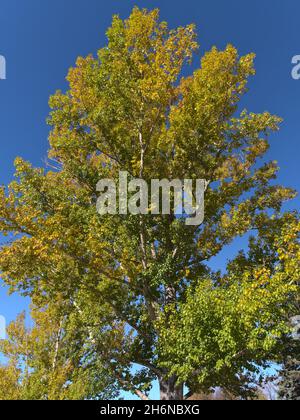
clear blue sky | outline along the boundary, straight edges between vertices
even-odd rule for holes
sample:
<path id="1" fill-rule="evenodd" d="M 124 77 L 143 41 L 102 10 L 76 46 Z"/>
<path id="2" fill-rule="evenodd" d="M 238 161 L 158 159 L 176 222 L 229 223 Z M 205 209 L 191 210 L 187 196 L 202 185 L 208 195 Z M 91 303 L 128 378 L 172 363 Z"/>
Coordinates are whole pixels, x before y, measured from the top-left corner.
<path id="1" fill-rule="evenodd" d="M 96 52 L 98 48 L 106 45 L 105 31 L 110 24 L 112 15 L 117 13 L 126 18 L 134 5 L 150 8 L 161 8 L 161 17 L 173 27 L 194 22 L 197 26 L 202 53 L 215 45 L 221 48 L 232 42 L 242 54 L 252 52 L 257 54 L 256 64 L 257 76 L 250 82 L 250 91 L 245 98 L 242 106 L 257 113 L 266 110 L 284 117 L 281 133 L 275 135 L 269 156 L 279 161 L 281 167 L 280 182 L 300 190 L 299 169 L 299 142 L 300 120 L 299 116 L 300 82 L 291 78 L 291 58 L 300 54 L 299 26 L 300 6 L 299 0 L 253 0 L 249 1 L 233 0 L 160 0 L 156 1 L 104 0 L 0 0 L 0 55 L 5 56 L 7 63 L 7 81 L 0 80 L 0 184 L 7 184 L 13 175 L 13 161 L 16 156 L 21 156 L 40 166 L 47 152 L 48 127 L 45 122 L 48 112 L 48 96 L 57 89 L 66 89 L 65 76 L 69 67 L 73 65 L 77 56 Z M 9 322 L 24 306 L 24 301 L 17 296 L 7 297 L 5 289 L 0 289 L 0 312 Z M 296 199 L 291 205 L 299 209 L 300 200 Z"/>

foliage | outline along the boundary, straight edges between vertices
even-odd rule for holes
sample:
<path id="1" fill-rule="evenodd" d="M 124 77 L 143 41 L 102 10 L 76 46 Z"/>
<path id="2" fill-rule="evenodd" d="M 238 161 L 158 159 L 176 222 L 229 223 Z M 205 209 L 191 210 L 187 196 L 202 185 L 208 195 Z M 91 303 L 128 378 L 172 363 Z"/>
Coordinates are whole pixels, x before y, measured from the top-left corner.
<path id="1" fill-rule="evenodd" d="M 229 265 L 226 275 L 203 279 L 188 289 L 184 302 L 172 304 L 161 318 L 159 329 L 164 332 L 160 337 L 159 348 L 164 360 L 163 364 L 170 372 L 179 376 L 180 380 L 191 384 L 202 391 L 219 386 L 243 396 L 248 389 L 247 384 L 251 383 L 251 376 L 241 384 L 240 378 L 244 370 L 255 375 L 259 374 L 261 363 L 279 344 L 279 338 L 289 331 L 286 318 L 287 310 L 286 296 L 292 291 L 290 280 L 299 270 L 299 243 L 292 241 L 297 238 L 300 223 L 290 215 L 286 215 L 280 222 L 288 227 L 278 229 L 282 236 L 276 238 L 279 220 L 273 219 L 265 223 L 256 240 L 250 239 L 248 257 L 243 251 Z M 260 250 L 265 250 L 264 256 Z"/>
<path id="2" fill-rule="evenodd" d="M 88 374 L 88 381 L 94 383 L 95 369 L 81 370 L 82 359 L 90 355 L 100 373 L 113 375 L 116 387 L 135 392 L 144 399 L 155 377 L 165 386 L 168 378 L 169 391 L 163 398 L 181 397 L 183 381 L 193 390 L 206 390 L 219 385 L 237 393 L 241 390 L 239 377 L 264 365 L 271 355 L 279 351 L 280 337 L 287 332 L 285 310 L 296 294 L 296 281 L 299 277 L 299 221 L 297 213 L 281 213 L 282 204 L 295 196 L 295 191 L 276 184 L 278 163 L 261 161 L 268 150 L 270 133 L 278 130 L 280 119 L 268 113 L 256 114 L 238 110 L 239 101 L 247 89 L 248 78 L 254 74 L 253 54 L 240 57 L 231 44 L 223 51 L 214 48 L 202 58 L 200 67 L 189 77 L 181 78 L 183 67 L 190 62 L 197 47 L 194 25 L 169 30 L 165 22 L 159 23 L 159 12 L 134 9 L 127 21 L 115 16 L 108 34 L 108 46 L 100 50 L 97 57 L 79 58 L 75 67 L 68 74 L 69 89 L 65 94 L 59 91 L 51 97 L 49 170 L 37 169 L 17 158 L 15 180 L 0 193 L 0 229 L 13 240 L 1 247 L 0 264 L 3 280 L 12 288 L 30 296 L 38 311 L 50 305 L 67 320 L 64 329 L 66 354 L 75 352 L 72 375 Z M 169 215 L 144 216 L 114 215 L 99 216 L 96 211 L 96 183 L 103 178 L 117 179 L 120 170 L 127 170 L 131 178 L 142 177 L 148 182 L 153 178 L 205 179 L 210 181 L 205 198 L 205 222 L 200 226 L 186 226 L 184 217 Z M 211 260 L 236 238 L 251 234 L 248 253 L 242 252 L 230 260 L 225 275 L 210 269 Z M 9 363 L 5 381 L 15 384 L 16 364 Z M 57 382 L 52 392 L 50 376 L 46 386 L 54 396 L 64 397 Z M 36 370 L 38 377 L 44 368 L 39 366 Z M 71 376 L 72 387 L 78 382 Z"/>
<path id="3" fill-rule="evenodd" d="M 285 400 L 300 400 L 300 365 L 299 356 L 297 357 L 289 356 L 285 364 L 282 374 L 280 386 L 279 395 L 280 399 Z M 299 354 L 299 348 L 298 350 L 298 356 Z"/>
<path id="4" fill-rule="evenodd" d="M 285 400 L 300 400 L 300 331 L 300 315 L 292 318 L 291 322 L 293 329 L 292 334 L 286 337 L 284 341 L 285 345 L 283 355 L 283 368 L 281 374 L 279 385 L 279 395 L 280 399 Z"/>
<path id="5" fill-rule="evenodd" d="M 0 342 L 0 350 L 8 361 L 7 365 L 0 366 L 0 400 L 79 400 L 91 398 L 96 399 L 112 398 L 118 395 L 113 385 L 113 380 L 97 366 L 97 362 L 94 358 L 89 356 L 82 340 L 82 336 L 70 335 L 70 329 L 66 325 L 66 318 L 61 315 L 52 307 L 45 310 L 32 309 L 32 318 L 35 322 L 34 328 L 30 329 L 26 327 L 24 312 L 9 326 L 7 332 L 8 338 Z"/>

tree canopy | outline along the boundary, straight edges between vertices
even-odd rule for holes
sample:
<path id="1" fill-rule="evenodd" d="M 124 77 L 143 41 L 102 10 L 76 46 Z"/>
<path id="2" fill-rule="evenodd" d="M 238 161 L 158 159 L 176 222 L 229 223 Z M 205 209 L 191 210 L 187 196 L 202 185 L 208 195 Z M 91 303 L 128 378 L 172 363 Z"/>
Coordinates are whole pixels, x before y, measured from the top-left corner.
<path id="1" fill-rule="evenodd" d="M 46 310 L 32 308 L 31 315 L 35 325 L 30 329 L 26 325 L 24 312 L 13 322 L 9 326 L 7 330 L 7 339 L 0 342 L 0 351 L 8 360 L 8 364 L 0 367 L 0 400 L 81 400 L 89 398 L 98 399 L 109 399 L 114 398 L 118 395 L 118 391 L 114 386 L 114 382 L 91 355 L 87 352 L 81 335 L 77 334 L 75 330 L 71 331 L 66 325 L 68 319 L 51 306 Z"/>
<path id="2" fill-rule="evenodd" d="M 273 357 L 280 354 L 281 337 L 289 332 L 288 319 L 298 292 L 299 268 L 299 218 L 297 212 L 282 212 L 282 204 L 297 193 L 276 183 L 278 163 L 263 159 L 269 148 L 269 135 L 277 131 L 281 120 L 267 112 L 257 114 L 239 109 L 239 101 L 246 92 L 249 77 L 254 75 L 254 53 L 242 57 L 231 44 L 221 51 L 215 47 L 201 58 L 200 66 L 188 77 L 182 77 L 183 67 L 190 64 L 198 48 L 194 25 L 170 30 L 165 22 L 160 22 L 158 10 L 149 11 L 135 8 L 125 21 L 116 16 L 107 33 L 108 43 L 96 56 L 80 57 L 68 75 L 69 91 L 59 91 L 50 98 L 50 144 L 48 168 L 35 168 L 20 158 L 16 159 L 16 176 L 9 186 L 0 190 L 0 230 L 9 238 L 0 251 L 1 276 L 10 289 L 31 296 L 37 327 L 27 334 L 20 317 L 11 328 L 11 335 L 18 334 L 17 342 L 12 346 L 9 339 L 2 347 L 10 360 L 0 383 L 0 397 L 8 382 L 13 396 L 21 395 L 14 378 L 20 374 L 17 358 L 23 353 L 24 337 L 29 337 L 30 383 L 37 384 L 27 388 L 40 398 L 46 394 L 51 398 L 104 398 L 119 389 L 134 392 L 145 399 L 154 379 L 159 379 L 162 399 L 183 399 L 183 383 L 194 392 L 206 392 L 218 385 L 236 395 L 247 395 L 251 377 Z M 131 178 L 156 179 L 205 179 L 210 182 L 205 195 L 205 219 L 201 226 L 185 226 L 185 216 L 165 215 L 99 215 L 96 210 L 97 182 L 106 177 L 117 181 L 120 170 L 127 171 Z M 218 270 L 218 257 L 237 237 L 249 236 L 249 247 L 231 258 L 224 273 Z M 210 268 L 213 257 L 216 269 Z"/>

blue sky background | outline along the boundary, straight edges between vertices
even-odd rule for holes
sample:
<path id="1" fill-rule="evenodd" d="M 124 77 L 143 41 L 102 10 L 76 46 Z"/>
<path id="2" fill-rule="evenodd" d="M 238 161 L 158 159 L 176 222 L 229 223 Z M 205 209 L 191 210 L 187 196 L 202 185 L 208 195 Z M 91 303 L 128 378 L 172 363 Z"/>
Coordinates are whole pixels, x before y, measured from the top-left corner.
<path id="1" fill-rule="evenodd" d="M 170 27 L 192 23 L 197 25 L 202 54 L 214 45 L 223 49 L 229 42 L 237 47 L 242 55 L 251 51 L 257 54 L 256 64 L 257 76 L 251 80 L 250 89 L 241 106 L 253 112 L 269 111 L 284 117 L 281 133 L 274 135 L 269 157 L 279 161 L 281 169 L 279 181 L 300 191 L 299 166 L 299 137 L 300 123 L 299 116 L 300 82 L 291 78 L 292 57 L 300 53 L 299 28 L 300 4 L 299 0 L 254 0 L 250 1 L 232 0 L 161 0 L 157 1 L 103 0 L 0 0 L 0 54 L 5 56 L 7 63 L 7 81 L 0 80 L 0 184 L 7 184 L 11 179 L 14 171 L 13 162 L 17 155 L 31 161 L 34 165 L 41 166 L 48 150 L 48 128 L 45 121 L 48 114 L 48 97 L 58 89 L 66 89 L 65 77 L 69 67 L 74 64 L 77 56 L 95 52 L 106 43 L 105 32 L 111 22 L 112 15 L 116 13 L 126 18 L 134 5 L 150 8 L 161 8 L 161 18 L 169 22 Z M 0 288 L 0 315 L 4 315 L 9 323 L 26 305 L 26 301 L 15 295 L 8 298 L 6 288 Z M 222 265 L 233 250 L 245 245 L 238 240 L 216 264 Z M 300 201 L 298 197 L 289 207 L 299 208 Z M 195 65 L 200 61 L 197 57 Z"/>

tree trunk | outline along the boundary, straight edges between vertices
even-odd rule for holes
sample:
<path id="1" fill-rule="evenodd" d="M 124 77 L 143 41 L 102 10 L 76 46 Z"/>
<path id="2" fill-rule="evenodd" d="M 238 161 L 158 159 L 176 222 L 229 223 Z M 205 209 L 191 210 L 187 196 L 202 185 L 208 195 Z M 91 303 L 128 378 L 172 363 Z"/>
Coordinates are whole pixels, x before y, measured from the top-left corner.
<path id="1" fill-rule="evenodd" d="M 163 400 L 183 400 L 183 384 L 177 385 L 176 386 L 177 379 L 174 375 L 172 377 L 168 379 L 162 378 L 159 380 L 160 390 L 160 399 Z"/>

